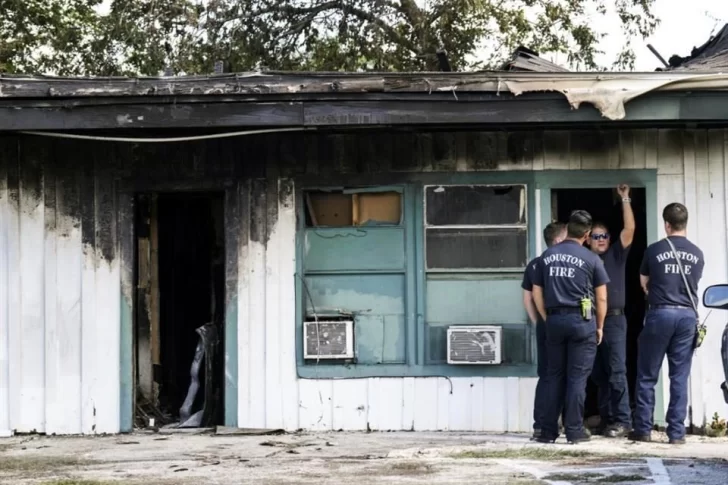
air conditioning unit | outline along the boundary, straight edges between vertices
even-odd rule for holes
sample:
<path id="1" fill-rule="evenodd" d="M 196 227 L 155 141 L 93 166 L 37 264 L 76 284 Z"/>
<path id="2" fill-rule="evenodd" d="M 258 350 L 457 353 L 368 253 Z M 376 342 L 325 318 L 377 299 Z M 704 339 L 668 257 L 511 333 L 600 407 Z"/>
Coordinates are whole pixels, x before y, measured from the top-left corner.
<path id="1" fill-rule="evenodd" d="M 332 360 L 354 359 L 354 327 L 353 320 L 319 320 L 317 321 L 308 321 L 304 322 L 304 359 L 311 360 L 317 360 L 321 359 Z"/>
<path id="2" fill-rule="evenodd" d="M 476 326 L 450 326 L 447 330 L 447 364 L 467 364 L 490 365 L 501 364 L 501 344 L 502 328 L 498 326 L 491 326 L 480 325 Z"/>

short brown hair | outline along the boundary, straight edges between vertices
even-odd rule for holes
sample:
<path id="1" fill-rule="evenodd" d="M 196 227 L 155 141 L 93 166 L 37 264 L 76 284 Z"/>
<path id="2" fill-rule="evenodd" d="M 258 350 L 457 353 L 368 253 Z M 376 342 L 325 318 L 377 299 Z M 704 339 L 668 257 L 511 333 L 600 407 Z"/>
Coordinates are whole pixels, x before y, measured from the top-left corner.
<path id="1" fill-rule="evenodd" d="M 560 222 L 552 222 L 545 227 L 543 231 L 543 237 L 548 247 L 552 246 L 555 240 L 565 229 L 565 224 Z"/>
<path id="2" fill-rule="evenodd" d="M 663 211 L 663 218 L 664 222 L 669 223 L 673 230 L 680 231 L 684 230 L 687 226 L 688 220 L 688 209 L 682 204 L 677 202 L 666 205 Z"/>

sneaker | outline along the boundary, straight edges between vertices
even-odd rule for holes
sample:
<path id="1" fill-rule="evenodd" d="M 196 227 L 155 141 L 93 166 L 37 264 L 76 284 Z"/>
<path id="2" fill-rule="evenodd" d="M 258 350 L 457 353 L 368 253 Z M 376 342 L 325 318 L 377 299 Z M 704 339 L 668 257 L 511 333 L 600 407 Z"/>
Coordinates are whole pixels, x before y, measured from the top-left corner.
<path id="1" fill-rule="evenodd" d="M 639 442 L 651 442 L 651 435 L 642 435 L 633 431 L 628 434 L 628 439 L 632 441 Z"/>
<path id="2" fill-rule="evenodd" d="M 626 437 L 630 434 L 631 430 L 626 427 L 622 425 L 614 425 L 609 427 L 604 431 L 603 436 L 611 438 L 617 438 Z"/>
<path id="3" fill-rule="evenodd" d="M 534 439 L 538 442 L 540 443 L 551 444 L 555 442 L 555 438 L 549 438 L 545 436 L 541 435 Z"/>

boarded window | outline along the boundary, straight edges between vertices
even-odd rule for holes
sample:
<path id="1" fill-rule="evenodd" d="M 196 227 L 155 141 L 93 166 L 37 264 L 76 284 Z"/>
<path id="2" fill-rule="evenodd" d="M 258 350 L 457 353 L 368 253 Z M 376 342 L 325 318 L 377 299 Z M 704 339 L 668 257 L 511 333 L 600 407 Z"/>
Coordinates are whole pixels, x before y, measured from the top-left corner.
<path id="1" fill-rule="evenodd" d="M 305 193 L 306 209 L 306 226 L 311 227 L 338 227 L 376 225 L 397 225 L 401 224 L 402 206 L 401 193 L 394 191 L 386 191 L 370 189 L 350 189 L 338 191 L 309 191 Z"/>
<path id="2" fill-rule="evenodd" d="M 425 188 L 425 239 L 427 269 L 479 270 L 522 268 L 526 265 L 528 253 L 526 207 L 526 186 L 429 186 Z"/>

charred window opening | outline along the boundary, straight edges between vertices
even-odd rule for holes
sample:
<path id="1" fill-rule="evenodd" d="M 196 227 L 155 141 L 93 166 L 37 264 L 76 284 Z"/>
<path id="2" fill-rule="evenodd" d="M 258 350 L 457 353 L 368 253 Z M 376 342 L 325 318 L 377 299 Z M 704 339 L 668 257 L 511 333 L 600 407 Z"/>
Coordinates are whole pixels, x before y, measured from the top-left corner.
<path id="1" fill-rule="evenodd" d="M 395 191 L 380 191 L 376 189 L 344 189 L 328 191 L 320 190 L 305 191 L 304 195 L 306 210 L 306 227 L 340 227 L 363 226 L 393 226 L 401 224 L 402 216 L 402 193 Z"/>
<path id="2" fill-rule="evenodd" d="M 178 427 L 205 427 L 222 424 L 224 331 L 224 200 L 222 194 L 188 193 L 184 194 L 141 194 L 137 200 L 137 276 L 136 351 L 136 426 L 148 427 L 150 418 L 155 418 L 155 426 Z"/>
<path id="3" fill-rule="evenodd" d="M 425 187 L 425 230 L 426 264 L 428 270 L 489 270 L 522 269 L 527 263 L 528 251 L 526 187 L 522 185 L 505 186 L 465 185 L 440 185 Z"/>

